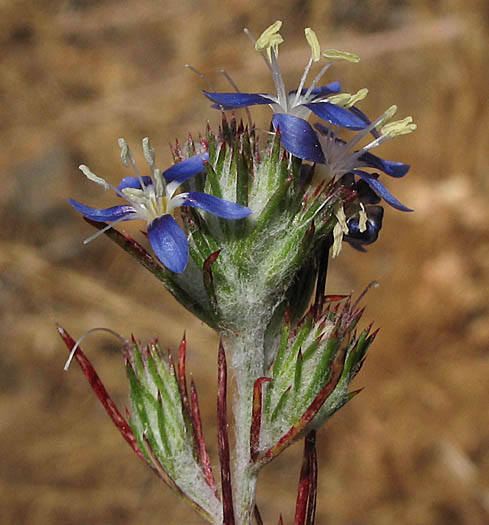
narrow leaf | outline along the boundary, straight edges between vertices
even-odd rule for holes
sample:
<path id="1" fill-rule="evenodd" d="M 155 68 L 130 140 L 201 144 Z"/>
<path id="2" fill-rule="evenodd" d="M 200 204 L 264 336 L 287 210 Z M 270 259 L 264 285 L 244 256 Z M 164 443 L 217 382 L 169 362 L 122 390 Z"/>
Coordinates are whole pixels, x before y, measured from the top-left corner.
<path id="1" fill-rule="evenodd" d="M 205 261 L 203 267 L 203 283 L 207 293 L 208 298 L 212 308 L 213 313 L 216 319 L 218 316 L 218 307 L 217 298 L 214 286 L 214 279 L 212 269 L 212 265 L 214 264 L 221 252 L 220 249 L 210 255 Z"/>
<path id="2" fill-rule="evenodd" d="M 74 357 L 82 370 L 94 392 L 97 396 L 104 407 L 108 415 L 120 432 L 122 436 L 137 455 L 141 459 L 146 463 L 147 462 L 142 451 L 138 448 L 135 436 L 130 426 L 126 420 L 122 415 L 111 398 L 92 365 L 80 347 L 78 347 Z M 68 349 L 71 352 L 76 343 L 70 335 L 59 325 L 57 325 L 57 330 Z"/>
<path id="3" fill-rule="evenodd" d="M 256 380 L 254 384 L 253 396 L 252 419 L 250 433 L 250 455 L 253 462 L 258 455 L 260 436 L 260 432 L 262 416 L 262 385 L 273 380 L 271 378 L 261 377 Z"/>
<path id="4" fill-rule="evenodd" d="M 288 447 L 313 419 L 327 398 L 335 388 L 343 369 L 343 355 L 338 355 L 332 366 L 332 371 L 330 379 L 321 390 L 296 424 L 291 427 L 279 440 L 277 443 L 259 457 L 258 460 L 261 465 L 266 464 Z"/>
<path id="5" fill-rule="evenodd" d="M 175 282 L 171 272 L 162 267 L 154 256 L 150 254 L 135 240 L 130 235 L 122 233 L 112 228 L 103 233 L 136 259 L 143 266 L 157 277 L 161 281 L 162 281 L 170 293 L 182 304 L 210 327 L 214 327 L 213 322 L 210 318 L 209 314 L 184 290 Z M 108 224 L 100 222 L 95 222 L 85 218 L 84 220 L 93 226 L 99 229 L 105 228 Z"/>
<path id="6" fill-rule="evenodd" d="M 177 374 L 180 392 L 182 400 L 183 407 L 189 418 L 191 415 L 188 397 L 185 368 L 186 364 L 186 336 L 184 332 L 182 340 L 179 346 L 178 353 L 178 369 Z"/>
<path id="7" fill-rule="evenodd" d="M 192 379 L 190 387 L 190 401 L 193 424 L 195 434 L 198 448 L 198 458 L 204 474 L 207 483 L 214 492 L 217 499 L 220 499 L 217 489 L 217 485 L 213 473 L 211 463 L 206 444 L 204 439 L 197 393 L 194 382 Z"/>

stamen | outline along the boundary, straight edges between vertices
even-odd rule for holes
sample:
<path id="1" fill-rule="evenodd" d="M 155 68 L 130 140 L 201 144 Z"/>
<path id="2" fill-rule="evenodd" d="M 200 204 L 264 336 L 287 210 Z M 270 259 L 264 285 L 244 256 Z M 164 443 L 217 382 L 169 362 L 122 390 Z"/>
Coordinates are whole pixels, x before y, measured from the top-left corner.
<path id="1" fill-rule="evenodd" d="M 74 356 L 81 343 L 87 336 L 96 331 L 104 331 L 109 333 L 113 335 L 117 338 L 122 342 L 124 346 L 130 346 L 130 342 L 122 336 L 113 330 L 107 328 L 101 327 L 97 327 L 89 330 L 78 339 L 73 347 L 67 360 L 64 366 L 64 371 L 68 371 L 69 367 Z"/>
<path id="2" fill-rule="evenodd" d="M 357 143 L 373 129 L 376 128 L 383 123 L 391 119 L 397 110 L 397 105 L 393 105 L 368 126 L 362 130 L 361 130 L 348 142 L 343 145 L 341 154 L 338 156 L 338 160 L 341 160 L 348 155 L 350 151 Z M 386 140 L 386 136 L 381 136 L 373 141 L 357 152 L 351 154 L 353 160 L 354 159 L 358 158 L 363 152 L 376 147 Z"/>
<path id="3" fill-rule="evenodd" d="M 256 50 L 256 40 L 252 35 L 248 28 L 244 28 L 243 31 L 251 40 L 253 43 Z"/>
<path id="4" fill-rule="evenodd" d="M 305 95 L 306 100 L 310 95 L 312 91 L 316 86 L 319 81 L 326 71 L 331 67 L 332 63 L 332 61 L 324 66 L 323 67 L 313 80 L 313 81 L 310 86 Z"/>
<path id="5" fill-rule="evenodd" d="M 352 97 L 353 96 L 349 93 L 340 93 L 342 94 L 333 95 L 327 98 L 327 102 L 334 104 L 341 107 L 346 107 L 349 103 Z"/>
<path id="6" fill-rule="evenodd" d="M 352 95 L 350 99 L 344 107 L 349 108 L 353 106 L 357 103 L 364 99 L 365 99 L 369 92 L 367 88 L 361 88 L 356 94 Z"/>
<path id="7" fill-rule="evenodd" d="M 181 184 L 179 181 L 175 180 L 166 185 L 166 195 L 168 199 L 171 199 L 177 189 Z"/>
<path id="8" fill-rule="evenodd" d="M 216 91 L 213 86 L 211 82 L 206 75 L 202 73 L 193 66 L 189 64 L 186 64 L 183 66 L 189 69 L 196 74 L 202 79 L 206 82 L 210 90 L 211 91 L 215 92 Z"/>
<path id="9" fill-rule="evenodd" d="M 269 60 L 268 59 L 267 55 L 264 51 L 260 51 L 260 55 L 261 55 L 268 69 L 272 72 L 272 68 Z M 256 51 L 256 41 L 249 30 L 246 28 L 244 28 L 244 32 L 250 39 L 253 43 Z"/>
<path id="10" fill-rule="evenodd" d="M 273 46 L 278 46 L 278 40 L 283 38 L 278 33 L 282 26 L 282 21 L 278 20 L 275 22 L 262 32 L 262 33 L 255 43 L 255 49 L 259 52 L 261 52 L 271 48 Z"/>
<path id="11" fill-rule="evenodd" d="M 221 68 L 219 71 L 226 79 L 229 83 L 234 89 L 237 93 L 240 93 L 240 91 L 237 85 L 225 69 Z"/>
<path id="12" fill-rule="evenodd" d="M 319 61 L 321 56 L 320 49 L 320 45 L 317 37 L 314 31 L 310 28 L 306 28 L 305 31 L 306 40 L 311 48 L 311 57 L 314 62 Z"/>
<path id="13" fill-rule="evenodd" d="M 385 111 L 383 115 L 377 119 L 375 123 L 376 127 L 380 127 L 385 123 L 392 119 L 392 118 L 395 114 L 396 113 L 398 108 L 396 105 L 392 105 Z"/>
<path id="14" fill-rule="evenodd" d="M 285 87 L 285 84 L 278 65 L 277 56 L 274 50 L 271 48 L 270 56 L 272 76 L 277 92 L 278 99 L 278 103 L 286 113 L 288 109 L 287 104 L 287 99 Z"/>
<path id="15" fill-rule="evenodd" d="M 85 165 L 80 165 L 79 168 L 86 177 L 90 180 L 100 185 L 106 190 L 110 189 L 110 185 L 102 178 L 97 176 Z"/>
<path id="16" fill-rule="evenodd" d="M 318 39 L 314 31 L 310 28 L 305 28 L 305 33 L 306 39 L 311 49 L 311 57 L 308 62 L 305 68 L 295 97 L 293 102 L 292 107 L 295 107 L 298 103 L 302 94 L 302 90 L 310 70 L 313 61 L 315 62 L 319 61 L 321 56 L 320 51 L 320 47 Z"/>
<path id="17" fill-rule="evenodd" d="M 121 222 L 127 217 L 125 216 L 116 220 L 109 224 L 105 227 L 83 241 L 83 244 L 87 244 L 93 240 L 94 240 L 103 234 L 110 229 L 115 225 L 120 222 Z"/>
<path id="18" fill-rule="evenodd" d="M 351 311 L 354 311 L 357 307 L 358 305 L 371 288 L 378 288 L 380 285 L 380 283 L 376 281 L 373 281 L 369 283 L 365 289 L 359 296 L 352 306 Z"/>
<path id="19" fill-rule="evenodd" d="M 181 193 L 174 197 L 169 198 L 166 204 L 166 213 L 173 215 L 173 210 L 178 207 L 182 206 L 186 199 L 188 195 L 188 193 Z"/>
<path id="20" fill-rule="evenodd" d="M 154 187 L 155 195 L 157 199 L 161 198 L 165 193 L 165 187 L 166 185 L 162 175 L 162 173 L 160 169 L 155 169 L 154 172 L 154 183 L 155 181 Z"/>
<path id="21" fill-rule="evenodd" d="M 340 206 L 335 213 L 336 219 L 337 217 L 337 222 L 333 230 L 333 238 L 332 257 L 334 258 L 338 256 L 341 251 L 342 247 L 343 235 L 349 233 L 348 227 L 346 221 L 346 217 L 343 206 Z"/>
<path id="22" fill-rule="evenodd" d="M 86 165 L 80 165 L 79 168 L 86 177 L 90 180 L 102 186 L 106 190 L 111 189 L 119 196 L 123 197 L 122 193 L 115 187 L 100 177 L 96 176 Z"/>
<path id="23" fill-rule="evenodd" d="M 381 134 L 389 138 L 393 138 L 400 135 L 409 134 L 417 128 L 417 125 L 413 123 L 413 120 L 411 116 L 409 116 L 404 119 L 400 120 L 384 125 L 381 129 Z"/>
<path id="24" fill-rule="evenodd" d="M 313 62 L 313 58 L 311 57 L 308 62 L 305 68 L 298 87 L 294 100 L 291 107 L 295 107 L 298 103 L 300 99 L 305 82 Z"/>
<path id="25" fill-rule="evenodd" d="M 360 61 L 360 57 L 355 54 L 350 52 L 340 51 L 333 49 L 328 49 L 321 54 L 326 58 L 330 60 L 343 60 L 354 63 L 358 63 Z"/>
<path id="26" fill-rule="evenodd" d="M 124 138 L 119 138 L 118 143 L 121 149 L 121 159 L 124 166 L 129 167 L 129 163 L 130 163 L 139 180 L 142 189 L 146 192 L 146 186 L 144 183 L 142 176 L 137 167 L 129 147 L 127 143 Z"/>
<path id="27" fill-rule="evenodd" d="M 143 138 L 142 143 L 143 153 L 146 161 L 151 169 L 152 174 L 153 173 L 155 164 L 155 152 L 154 148 L 150 145 L 150 142 L 148 137 L 144 137 L 146 138 Z"/>
<path id="28" fill-rule="evenodd" d="M 363 203 L 359 203 L 361 208 L 359 212 L 359 231 L 362 233 L 366 231 L 367 229 L 367 215 L 364 204 Z"/>
<path id="29" fill-rule="evenodd" d="M 237 93 L 241 93 L 237 85 L 233 80 L 229 74 L 228 75 L 227 71 L 222 68 L 221 67 L 220 71 L 235 90 Z M 246 106 L 245 109 L 247 116 L 249 124 L 250 130 L 252 127 L 252 120 L 251 113 L 248 106 Z"/>

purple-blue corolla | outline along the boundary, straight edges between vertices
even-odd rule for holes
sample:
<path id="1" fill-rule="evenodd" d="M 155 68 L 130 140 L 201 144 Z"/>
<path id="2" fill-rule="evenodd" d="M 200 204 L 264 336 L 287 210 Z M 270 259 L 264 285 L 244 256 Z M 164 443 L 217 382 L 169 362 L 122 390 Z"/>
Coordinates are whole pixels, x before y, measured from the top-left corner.
<path id="1" fill-rule="evenodd" d="M 149 241 L 154 252 L 165 267 L 174 272 L 181 273 L 185 270 L 189 257 L 189 246 L 186 235 L 174 218 L 175 209 L 182 206 L 189 206 L 200 209 L 225 219 L 240 219 L 250 215 L 251 209 L 202 192 L 188 192 L 176 194 L 178 187 L 188 179 L 205 170 L 205 163 L 209 158 L 207 153 L 198 154 L 171 167 L 163 172 L 154 167 L 154 151 L 149 144 L 148 138 L 143 140 L 143 149 L 151 172 L 150 176 L 142 176 L 136 166 L 133 158 L 124 140 L 120 138 L 119 143 L 122 149 L 122 160 L 127 167 L 130 162 L 136 173 L 136 177 L 124 177 L 117 188 L 95 175 L 84 165 L 80 166 L 81 171 L 91 180 L 107 189 L 111 189 L 129 203 L 102 209 L 93 208 L 70 198 L 69 203 L 86 218 L 98 222 L 109 222 L 107 229 L 119 222 L 130 220 L 143 220 L 147 222 L 147 230 Z"/>
<path id="2" fill-rule="evenodd" d="M 282 23 L 277 21 L 264 31 L 255 44 L 255 49 L 261 53 L 272 76 L 278 94 L 242 93 L 222 93 L 203 91 L 206 97 L 214 103 L 213 107 L 224 110 L 242 108 L 254 105 L 269 105 L 273 111 L 272 123 L 275 129 L 280 131 L 281 141 L 285 149 L 298 158 L 323 164 L 325 160 L 317 136 L 307 119 L 313 113 L 325 121 L 337 126 L 353 130 L 364 129 L 369 123 L 363 114 L 329 102 L 328 97 L 341 91 L 340 82 L 333 82 L 325 86 L 316 87 L 321 78 L 332 64 L 331 60 L 323 67 L 313 80 L 308 89 L 304 87 L 313 62 L 319 61 L 321 57 L 318 40 L 314 32 L 309 28 L 305 29 L 306 38 L 311 48 L 311 58 L 306 66 L 298 88 L 287 93 L 282 75 L 278 63 L 278 46 L 284 41 L 279 33 Z M 359 61 L 357 56 L 350 53 L 335 52 L 334 56 L 327 52 L 322 53 L 325 58 Z"/>

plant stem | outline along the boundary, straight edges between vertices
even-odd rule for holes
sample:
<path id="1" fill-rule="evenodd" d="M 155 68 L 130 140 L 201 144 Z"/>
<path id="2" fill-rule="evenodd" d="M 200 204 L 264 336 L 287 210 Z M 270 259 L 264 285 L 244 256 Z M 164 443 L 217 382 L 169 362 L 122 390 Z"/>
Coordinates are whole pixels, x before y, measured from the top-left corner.
<path id="1" fill-rule="evenodd" d="M 252 523 L 255 504 L 255 498 L 258 470 L 251 465 L 250 448 L 250 431 L 252 415 L 253 389 L 255 380 L 264 375 L 264 322 L 257 325 L 253 320 L 253 324 L 247 322 L 247 329 L 238 334 L 227 333 L 224 339 L 225 347 L 229 356 L 236 384 L 236 398 L 233 403 L 235 423 L 235 455 L 233 463 L 233 481 L 236 525 L 247 525 Z"/>

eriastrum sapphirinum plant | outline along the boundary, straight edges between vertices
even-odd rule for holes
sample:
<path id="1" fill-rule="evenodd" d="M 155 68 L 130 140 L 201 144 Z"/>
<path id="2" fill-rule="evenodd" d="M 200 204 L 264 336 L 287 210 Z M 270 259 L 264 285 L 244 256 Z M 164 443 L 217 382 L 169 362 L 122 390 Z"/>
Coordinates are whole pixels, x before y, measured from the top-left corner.
<path id="1" fill-rule="evenodd" d="M 61 336 L 86 375 L 102 403 L 130 446 L 172 489 L 186 497 L 203 518 L 213 524 L 246 524 L 262 520 L 255 501 L 258 472 L 292 443 L 304 437 L 305 445 L 294 524 L 314 523 L 317 480 L 316 431 L 359 391 L 350 391 L 350 383 L 357 374 L 376 335 L 371 326 L 361 327 L 363 293 L 355 302 L 350 294 L 326 294 L 325 287 L 329 255 L 339 256 L 344 240 L 360 251 L 377 240 L 384 219 L 383 201 L 399 211 L 411 211 L 387 190 L 385 176 L 401 178 L 409 171 L 409 165 L 376 157 L 371 151 L 391 139 L 414 131 L 411 116 L 394 122 L 395 105 L 371 121 L 358 106 L 368 93 L 364 87 L 353 94 L 342 92 L 339 81 L 320 85 L 323 76 L 337 60 L 359 62 L 356 54 L 332 50 L 321 51 L 317 35 L 308 27 L 304 34 L 312 52 L 296 90 L 287 92 L 278 64 L 281 22 L 276 21 L 254 43 L 272 74 L 277 94 L 204 91 L 205 96 L 223 113 L 222 126 L 215 132 L 208 128 L 205 137 L 173 147 L 174 165 L 163 171 L 156 167 L 155 154 L 147 139 L 143 139 L 143 151 L 150 174 L 141 174 L 126 143 L 120 139 L 123 163 L 135 171 L 115 188 L 82 165 L 83 174 L 106 189 L 111 189 L 126 203 L 99 210 L 70 199 L 71 205 L 99 230 L 91 239 L 103 232 L 147 268 L 168 288 L 178 301 L 218 333 L 218 447 L 221 475 L 219 488 L 204 440 L 195 384 L 188 387 L 185 368 L 187 341 L 183 339 L 176 357 L 165 355 L 157 341 L 146 344 L 122 338 L 131 399 L 128 420 L 118 411 L 85 355 L 66 331 L 59 327 Z M 254 126 L 237 122 L 235 111 L 264 103 L 272 108 L 271 131 L 263 142 Z M 151 251 L 115 227 L 134 218 L 145 221 Z M 236 393 L 232 400 L 236 436 L 231 447 L 227 432 L 227 362 L 234 377 Z M 309 84 L 307 80 L 315 63 L 325 61 Z"/>

